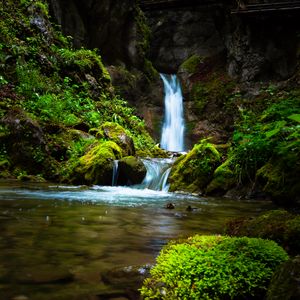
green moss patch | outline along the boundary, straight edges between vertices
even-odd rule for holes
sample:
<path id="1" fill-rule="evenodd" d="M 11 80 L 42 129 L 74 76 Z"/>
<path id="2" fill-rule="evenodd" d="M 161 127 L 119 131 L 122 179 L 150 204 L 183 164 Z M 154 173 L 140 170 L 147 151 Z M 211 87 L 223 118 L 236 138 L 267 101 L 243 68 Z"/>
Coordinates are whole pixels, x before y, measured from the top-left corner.
<path id="1" fill-rule="evenodd" d="M 216 148 L 205 140 L 202 140 L 199 144 L 195 145 L 193 149 L 187 154 L 180 157 L 173 165 L 169 181 L 170 181 L 170 190 L 172 191 L 179 190 L 192 192 L 199 191 L 203 190 L 210 180 L 215 169 L 220 162 L 220 155 Z"/>
<path id="2" fill-rule="evenodd" d="M 284 250 L 274 242 L 266 240 L 253 238 L 232 238 L 225 236 L 199 236 L 197 235 L 177 244 L 171 244 L 166 246 L 161 252 L 157 259 L 157 263 L 151 271 L 151 277 L 145 280 L 140 293 L 147 299 L 241 299 L 252 298 L 262 299 L 266 291 L 269 282 L 273 273 L 280 263 L 287 260 L 288 256 Z"/>

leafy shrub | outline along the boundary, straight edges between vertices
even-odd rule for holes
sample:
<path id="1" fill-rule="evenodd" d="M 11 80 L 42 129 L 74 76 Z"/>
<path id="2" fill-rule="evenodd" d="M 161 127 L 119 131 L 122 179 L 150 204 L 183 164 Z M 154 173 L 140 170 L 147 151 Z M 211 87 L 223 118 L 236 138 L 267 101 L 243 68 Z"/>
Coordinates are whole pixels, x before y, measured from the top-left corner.
<path id="1" fill-rule="evenodd" d="M 177 244 L 169 244 L 163 249 L 157 259 L 157 263 L 151 271 L 151 278 L 146 279 L 141 290 L 142 296 L 146 299 L 211 299 L 215 300 L 220 299 L 244 299 L 257 296 L 261 300 L 265 292 L 267 286 L 276 267 L 282 262 L 287 260 L 288 256 L 284 250 L 274 242 L 266 240 L 254 238 L 232 238 L 225 236 L 201 236 L 197 235 Z"/>

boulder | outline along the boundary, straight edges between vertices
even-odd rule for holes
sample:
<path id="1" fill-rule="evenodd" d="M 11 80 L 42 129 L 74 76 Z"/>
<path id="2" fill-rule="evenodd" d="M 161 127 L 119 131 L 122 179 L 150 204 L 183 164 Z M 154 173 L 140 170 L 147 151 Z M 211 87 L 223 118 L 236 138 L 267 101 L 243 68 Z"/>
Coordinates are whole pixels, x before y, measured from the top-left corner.
<path id="1" fill-rule="evenodd" d="M 128 135 L 123 127 L 117 123 L 109 122 L 105 122 L 100 128 L 100 129 L 97 134 L 97 137 L 101 138 L 101 137 L 109 140 L 114 142 L 120 147 L 121 147 L 123 154 L 123 156 L 134 155 L 135 155 L 135 149 L 134 144 L 132 138 Z"/>
<path id="2" fill-rule="evenodd" d="M 170 182 L 170 191 L 203 192 L 206 186 L 212 178 L 213 173 L 215 169 L 220 163 L 220 155 L 216 148 L 205 140 L 204 140 L 197 144 L 196 144 L 192 150 L 188 153 L 179 157 L 173 165 L 169 180 Z"/>
<path id="3" fill-rule="evenodd" d="M 280 268 L 277 270 L 273 276 L 267 292 L 266 300 L 283 300 L 281 299 L 289 300 L 293 300 L 300 299 L 300 256 L 296 256 L 296 257 L 289 260 L 282 264 Z"/>
<path id="4" fill-rule="evenodd" d="M 115 142 L 111 141 L 106 141 L 104 142 L 98 142 L 92 145 L 84 156 L 81 157 L 77 165 L 74 169 L 71 176 L 71 182 L 78 184 L 89 184 L 110 185 L 112 184 L 113 166 L 113 161 L 122 157 L 122 150 Z"/>
<path id="5" fill-rule="evenodd" d="M 130 156 L 122 158 L 119 162 L 118 167 L 118 182 L 117 180 L 118 185 L 127 185 L 140 184 L 143 180 L 146 175 L 146 169 L 141 159 L 131 156 Z"/>

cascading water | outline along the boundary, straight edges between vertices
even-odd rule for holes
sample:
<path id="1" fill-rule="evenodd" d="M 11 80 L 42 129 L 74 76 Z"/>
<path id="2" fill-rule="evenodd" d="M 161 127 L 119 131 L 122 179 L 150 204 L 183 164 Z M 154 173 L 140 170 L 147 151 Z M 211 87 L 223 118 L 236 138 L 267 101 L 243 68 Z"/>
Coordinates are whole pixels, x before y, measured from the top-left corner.
<path id="1" fill-rule="evenodd" d="M 117 185 L 118 175 L 118 162 L 119 162 L 118 160 L 114 160 L 113 163 L 113 169 L 112 182 L 112 186 L 116 186 Z"/>
<path id="2" fill-rule="evenodd" d="M 155 190 L 168 191 L 169 186 L 167 183 L 167 179 L 171 170 L 171 166 L 173 162 L 173 159 L 168 158 L 168 159 L 157 158 L 155 159 L 143 159 L 143 162 L 147 170 L 146 176 L 143 181 L 140 187 L 148 189 Z"/>
<path id="3" fill-rule="evenodd" d="M 160 74 L 164 84 L 165 98 L 164 97 L 165 107 L 165 117 L 162 132 L 161 143 L 161 147 L 169 151 L 180 152 L 184 151 L 184 129 L 183 106 L 183 101 L 181 89 L 180 84 L 176 76 L 177 75 L 172 75 Z"/>

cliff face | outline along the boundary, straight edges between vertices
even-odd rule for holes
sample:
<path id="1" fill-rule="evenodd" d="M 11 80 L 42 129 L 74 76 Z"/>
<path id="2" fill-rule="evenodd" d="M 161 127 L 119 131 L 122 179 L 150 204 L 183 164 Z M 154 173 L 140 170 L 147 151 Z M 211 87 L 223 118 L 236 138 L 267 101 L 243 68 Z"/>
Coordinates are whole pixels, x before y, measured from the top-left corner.
<path id="1" fill-rule="evenodd" d="M 73 37 L 74 45 L 78 47 L 82 46 L 86 46 L 90 48 L 97 48 L 101 49 L 101 53 L 106 64 L 118 64 L 122 63 L 128 66 L 136 66 L 140 64 L 140 60 L 138 50 L 138 44 L 143 37 L 138 35 L 138 31 L 136 21 L 138 14 L 137 8 L 135 0 L 117 1 L 106 0 L 102 1 L 89 0 L 85 1 L 75 0 L 49 0 L 53 13 L 59 24 L 61 24 L 64 33 Z"/>
<path id="2" fill-rule="evenodd" d="M 176 73 L 180 65 L 188 58 L 193 55 L 206 56 L 212 56 L 225 50 L 223 29 L 224 21 L 224 13 L 220 8 L 213 7 L 202 7 L 162 10 L 147 11 L 146 15 L 152 34 L 150 57 L 156 68 L 161 71 L 167 72 Z"/>
<path id="3" fill-rule="evenodd" d="M 146 20 L 141 12 L 135 0 L 117 1 L 108 0 L 100 1 L 90 0 L 82 2 L 78 0 L 49 0 L 54 14 L 61 25 L 65 33 L 72 35 L 76 46 L 86 45 L 91 48 L 97 47 L 106 65 L 115 65 L 108 68 L 117 92 L 138 109 L 138 114 L 144 119 L 153 136 L 159 139 L 163 110 L 163 93 L 158 74 L 152 67 L 150 60 L 159 72 L 179 73 L 184 90 L 188 140 L 196 141 L 200 138 L 211 136 L 218 142 L 226 142 L 233 127 L 234 118 L 231 113 L 224 113 L 223 106 L 228 93 L 234 91 L 239 94 L 240 87 L 234 87 L 238 82 L 243 84 L 242 90 L 251 97 L 258 93 L 260 82 L 287 80 L 295 72 L 297 61 L 297 49 L 299 26 L 297 11 L 280 11 L 250 14 L 231 14 L 231 9 L 237 6 L 236 1 L 205 1 L 200 5 L 194 6 L 155 8 L 145 11 Z M 203 63 L 198 66 L 204 69 L 201 76 L 191 76 L 192 73 L 180 66 L 195 56 Z M 213 74 L 221 80 L 210 85 L 210 78 L 205 84 L 210 97 L 203 96 L 197 83 L 202 81 L 203 74 Z M 219 87 L 223 80 L 227 83 L 224 91 Z M 258 0 L 249 2 L 257 5 Z"/>
<path id="4" fill-rule="evenodd" d="M 295 70 L 297 51 L 297 32 L 299 28 L 297 11 L 285 12 L 279 11 L 246 15 L 230 14 L 230 6 L 208 6 L 199 6 L 176 9 L 147 11 L 146 14 L 152 33 L 150 57 L 156 69 L 168 72 L 177 72 L 179 66 L 187 59 L 193 55 L 198 55 L 204 57 L 211 57 L 224 52 L 224 63 L 230 76 L 240 81 L 254 81 L 274 79 L 281 80 L 291 76 Z"/>

